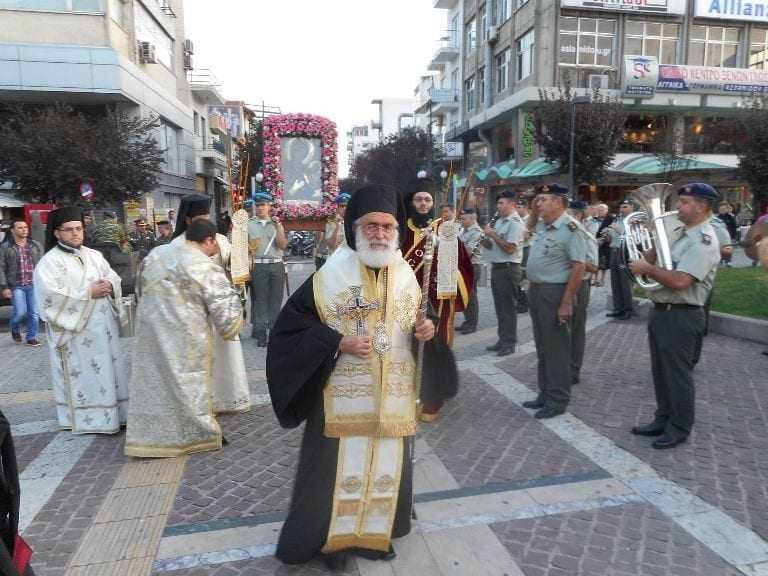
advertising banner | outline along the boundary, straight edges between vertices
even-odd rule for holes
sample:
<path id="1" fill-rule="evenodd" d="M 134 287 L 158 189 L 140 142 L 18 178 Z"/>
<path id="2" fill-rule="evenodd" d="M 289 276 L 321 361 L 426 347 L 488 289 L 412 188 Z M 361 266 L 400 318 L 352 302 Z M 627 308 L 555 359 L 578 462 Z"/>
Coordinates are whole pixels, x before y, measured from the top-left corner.
<path id="1" fill-rule="evenodd" d="M 768 23 L 768 3 L 759 1 L 754 2 L 743 0 L 694 0 L 694 6 L 695 16 L 697 17 L 718 19 L 723 20 L 736 20 Z"/>
<path id="2" fill-rule="evenodd" d="M 650 98 L 654 96 L 655 91 L 658 79 L 658 73 L 659 69 L 657 59 L 653 57 L 637 56 L 625 56 L 625 61 L 624 80 L 622 86 L 622 92 L 625 97 L 640 98 Z"/>
<path id="3" fill-rule="evenodd" d="M 624 12 L 626 11 L 633 12 L 664 14 L 685 14 L 685 0 L 561 0 L 561 6 L 563 7 Z"/>

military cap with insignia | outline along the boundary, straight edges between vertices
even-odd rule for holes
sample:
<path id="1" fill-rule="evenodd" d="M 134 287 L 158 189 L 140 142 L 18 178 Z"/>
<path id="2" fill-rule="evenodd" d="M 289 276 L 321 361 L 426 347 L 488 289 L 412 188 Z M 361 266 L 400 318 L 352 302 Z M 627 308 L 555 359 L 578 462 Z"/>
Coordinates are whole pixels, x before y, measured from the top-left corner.
<path id="1" fill-rule="evenodd" d="M 512 190 L 506 189 L 504 190 L 503 190 L 497 194 L 496 199 L 498 200 L 503 198 L 506 199 L 513 199 L 515 198 L 515 194 Z"/>
<path id="2" fill-rule="evenodd" d="M 252 194 L 251 198 L 255 204 L 264 203 L 272 203 L 273 199 L 272 195 L 267 192 L 261 191 Z"/>
<path id="3" fill-rule="evenodd" d="M 719 194 L 713 187 L 705 183 L 692 183 L 681 187 L 678 191 L 678 196 L 691 196 L 703 199 L 713 203 L 719 200 Z"/>
<path id="4" fill-rule="evenodd" d="M 349 192 L 341 192 L 335 197 L 334 202 L 337 204 L 346 204 L 348 203 L 352 196 Z"/>
<path id="5" fill-rule="evenodd" d="M 570 202 L 569 207 L 570 209 L 584 211 L 582 210 L 586 210 L 587 206 L 587 205 L 584 201 L 574 200 Z"/>
<path id="6" fill-rule="evenodd" d="M 551 183 L 551 184 L 539 186 L 537 189 L 537 193 L 544 194 L 550 194 L 565 197 L 569 196 L 569 192 L 568 188 L 560 184 L 556 183 Z"/>

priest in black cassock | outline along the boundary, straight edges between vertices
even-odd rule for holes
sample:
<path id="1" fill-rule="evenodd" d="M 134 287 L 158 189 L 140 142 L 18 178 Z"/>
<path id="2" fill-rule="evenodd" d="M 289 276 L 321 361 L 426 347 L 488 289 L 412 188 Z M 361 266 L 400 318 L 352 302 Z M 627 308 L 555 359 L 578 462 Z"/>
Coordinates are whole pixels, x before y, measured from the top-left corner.
<path id="1" fill-rule="evenodd" d="M 412 440 L 417 428 L 417 389 L 416 358 L 417 342 L 424 342 L 430 359 L 422 371 L 420 394 L 422 400 L 446 399 L 456 394 L 458 377 L 454 358 L 435 337 L 434 321 L 417 317 L 422 293 L 414 274 L 398 248 L 404 217 L 403 203 L 396 190 L 381 186 L 368 186 L 357 191 L 349 201 L 344 222 L 347 245 L 339 247 L 321 268 L 291 296 L 279 316 L 270 339 L 267 360 L 267 377 L 272 403 L 282 427 L 291 428 L 306 423 L 290 511 L 278 542 L 277 557 L 287 563 L 305 563 L 320 554 L 330 567 L 343 567 L 349 551 L 371 558 L 387 558 L 394 555 L 390 540 L 409 533 L 413 500 Z"/>

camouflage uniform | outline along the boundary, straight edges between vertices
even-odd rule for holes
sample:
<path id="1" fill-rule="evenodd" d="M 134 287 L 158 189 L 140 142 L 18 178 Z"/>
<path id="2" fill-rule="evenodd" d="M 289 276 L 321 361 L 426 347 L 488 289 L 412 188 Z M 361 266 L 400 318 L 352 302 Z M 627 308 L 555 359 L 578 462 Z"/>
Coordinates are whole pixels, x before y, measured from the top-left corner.
<path id="1" fill-rule="evenodd" d="M 116 221 L 103 220 L 94 226 L 92 242 L 94 246 L 103 245 L 111 245 L 119 247 L 121 251 L 127 251 L 128 243 L 128 238 L 123 226 Z"/>
<path id="2" fill-rule="evenodd" d="M 129 240 L 132 251 L 138 251 L 140 260 L 144 259 L 156 244 L 153 233 L 149 230 L 143 232 L 137 231 L 130 235 Z"/>

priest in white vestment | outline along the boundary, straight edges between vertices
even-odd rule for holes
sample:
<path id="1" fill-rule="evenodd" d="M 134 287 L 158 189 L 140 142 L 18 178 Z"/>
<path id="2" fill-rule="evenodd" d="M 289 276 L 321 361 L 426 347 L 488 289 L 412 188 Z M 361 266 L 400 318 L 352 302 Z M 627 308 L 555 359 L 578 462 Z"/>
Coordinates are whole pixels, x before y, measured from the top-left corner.
<path id="1" fill-rule="evenodd" d="M 126 419 L 128 395 L 128 365 L 120 346 L 118 316 L 121 293 L 121 279 L 110 267 L 100 252 L 83 246 L 84 228 L 81 208 L 63 207 L 50 213 L 46 241 L 47 251 L 34 271 L 35 294 L 41 306 L 40 317 L 45 323 L 59 427 L 77 433 L 117 433 Z"/>
<path id="2" fill-rule="evenodd" d="M 215 226 L 207 220 L 198 220 L 190 225 L 183 245 L 165 245 L 153 249 L 144 261 L 140 279 L 141 297 L 137 311 L 136 335 L 134 347 L 135 362 L 131 380 L 132 400 L 130 404 L 125 453 L 130 456 L 147 457 L 170 457 L 221 448 L 222 434 L 214 413 L 213 392 L 214 341 L 217 334 L 226 341 L 236 338 L 243 323 L 241 300 L 221 268 L 210 259 L 218 251 Z"/>
<path id="3" fill-rule="evenodd" d="M 250 394 L 241 343 L 239 336 L 230 340 L 225 340 L 216 333 L 214 337 L 214 352 L 213 383 L 214 411 L 219 414 L 245 412 L 250 410 Z M 183 246 L 186 240 L 185 231 L 194 220 L 210 218 L 210 198 L 202 195 L 188 195 L 183 198 L 180 205 L 176 228 L 174 234 L 173 246 Z M 220 251 L 211 259 L 226 270 L 228 266 L 232 249 L 227 237 L 217 233 L 216 240 Z"/>

